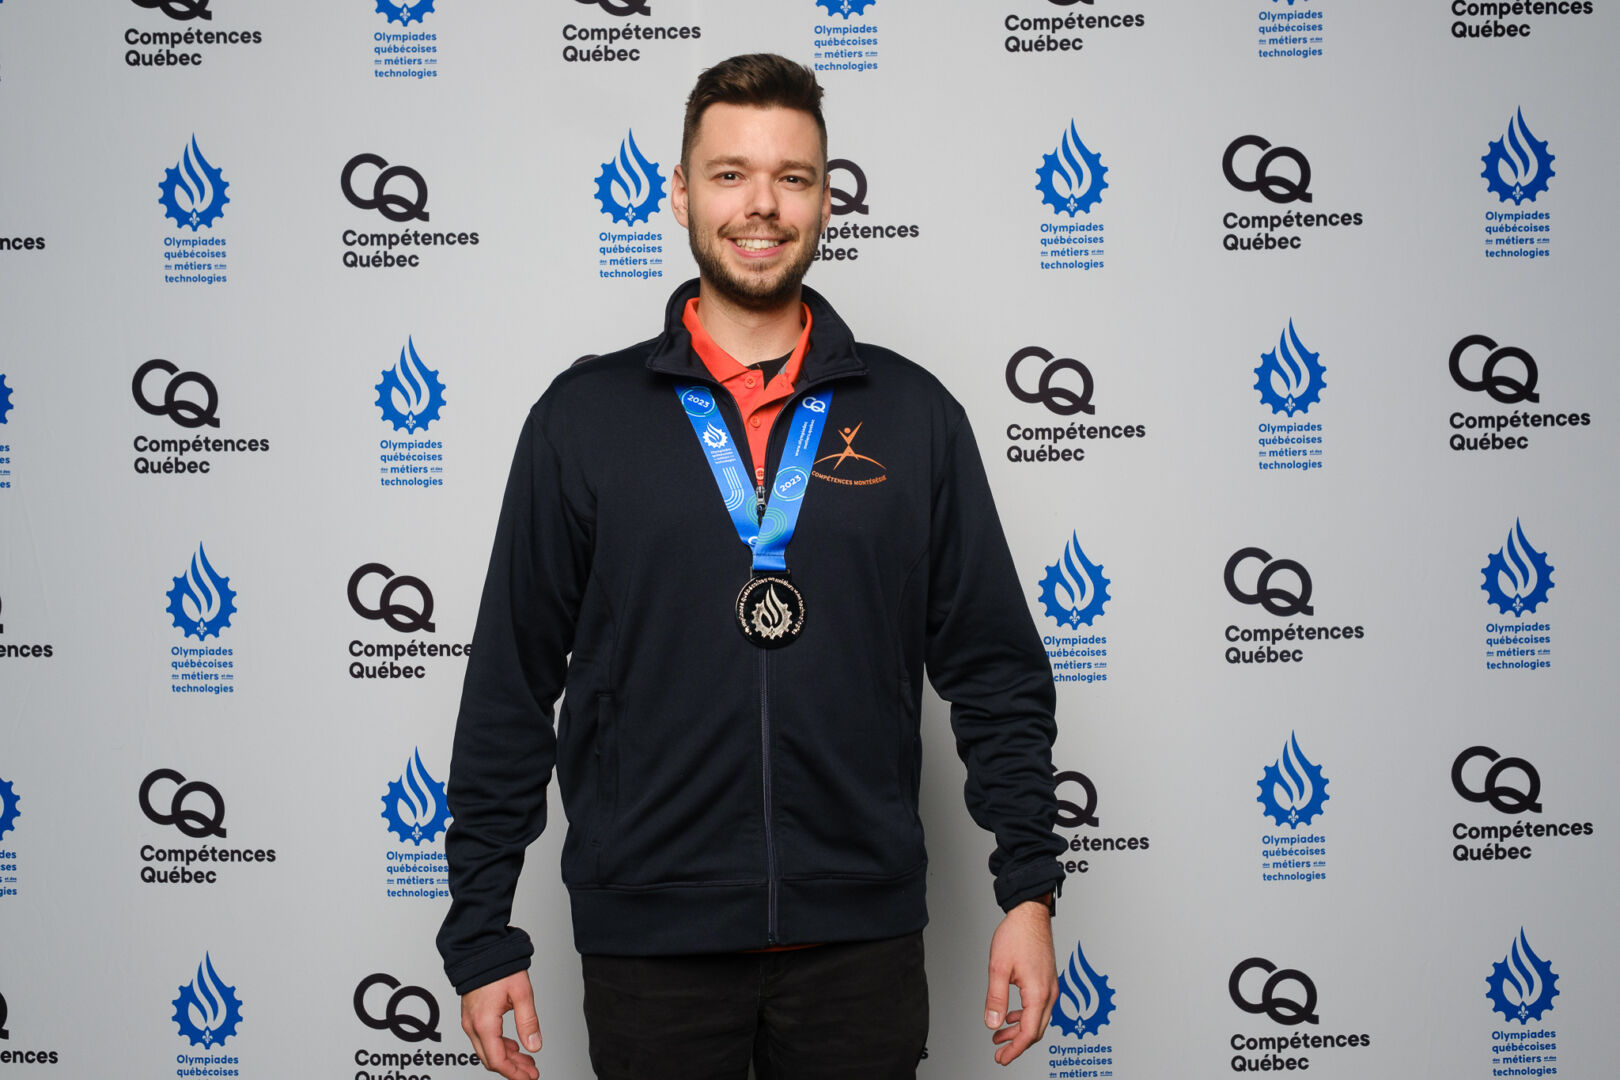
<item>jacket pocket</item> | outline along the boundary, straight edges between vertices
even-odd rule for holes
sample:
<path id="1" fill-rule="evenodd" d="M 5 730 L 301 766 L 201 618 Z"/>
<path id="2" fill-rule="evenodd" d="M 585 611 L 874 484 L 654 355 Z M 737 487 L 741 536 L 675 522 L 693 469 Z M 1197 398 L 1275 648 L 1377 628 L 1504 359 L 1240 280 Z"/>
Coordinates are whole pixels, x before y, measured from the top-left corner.
<path id="1" fill-rule="evenodd" d="M 921 753 L 919 722 L 918 715 L 920 707 L 915 698 L 910 679 L 902 674 L 899 681 L 900 707 L 898 711 L 898 763 L 899 773 L 912 815 L 916 818 L 919 796 Z"/>
<path id="2" fill-rule="evenodd" d="M 590 849 L 593 880 L 601 881 L 600 869 L 602 849 L 611 839 L 618 815 L 619 763 L 616 708 L 612 694 L 602 693 L 596 696 L 596 721 L 593 746 L 596 781 L 590 827 Z"/>

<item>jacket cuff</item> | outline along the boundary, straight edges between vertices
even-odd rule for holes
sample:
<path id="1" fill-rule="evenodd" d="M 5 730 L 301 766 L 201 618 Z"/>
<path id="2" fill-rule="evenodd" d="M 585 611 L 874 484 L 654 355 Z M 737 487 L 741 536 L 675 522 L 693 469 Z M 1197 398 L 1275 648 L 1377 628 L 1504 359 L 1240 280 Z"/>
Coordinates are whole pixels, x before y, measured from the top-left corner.
<path id="1" fill-rule="evenodd" d="M 995 880 L 995 894 L 998 905 L 1005 911 L 1009 911 L 1021 903 L 1039 898 L 1048 893 L 1060 895 L 1065 873 L 1061 864 L 1052 859 L 1036 862 L 1004 873 Z"/>
<path id="2" fill-rule="evenodd" d="M 446 974 L 458 995 L 464 995 L 474 989 L 528 968 L 533 954 L 533 945 L 527 934 L 513 927 L 509 935 L 496 944 L 456 963 L 446 965 Z"/>

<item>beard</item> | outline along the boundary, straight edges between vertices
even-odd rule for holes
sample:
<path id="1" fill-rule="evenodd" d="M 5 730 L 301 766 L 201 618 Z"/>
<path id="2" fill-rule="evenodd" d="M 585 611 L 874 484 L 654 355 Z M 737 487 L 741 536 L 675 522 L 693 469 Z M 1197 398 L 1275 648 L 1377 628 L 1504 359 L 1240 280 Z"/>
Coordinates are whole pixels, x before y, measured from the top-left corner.
<path id="1" fill-rule="evenodd" d="M 724 232 L 701 238 L 697 228 L 689 229 L 689 246 L 703 281 L 726 300 L 746 310 L 767 311 L 785 306 L 797 298 L 802 281 L 815 257 L 823 222 L 818 220 L 814 234 L 797 254 L 790 254 L 771 269 L 738 271 L 726 258 L 727 239 Z M 793 234 L 775 237 L 791 244 L 800 239 L 794 230 L 786 230 Z"/>

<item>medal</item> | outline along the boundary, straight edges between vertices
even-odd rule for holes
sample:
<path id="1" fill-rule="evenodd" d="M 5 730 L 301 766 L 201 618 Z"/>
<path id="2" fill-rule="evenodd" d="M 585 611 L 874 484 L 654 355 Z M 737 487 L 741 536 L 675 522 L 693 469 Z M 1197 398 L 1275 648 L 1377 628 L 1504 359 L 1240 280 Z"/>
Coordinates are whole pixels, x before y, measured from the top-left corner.
<path id="1" fill-rule="evenodd" d="M 754 576 L 737 595 L 735 612 L 741 631 L 748 640 L 760 648 L 771 649 L 780 648 L 792 643 L 801 633 L 804 623 L 804 602 L 802 594 L 785 575 Z"/>
<path id="2" fill-rule="evenodd" d="M 719 493 L 741 541 L 751 550 L 753 575 L 737 596 L 733 610 L 743 636 L 758 648 L 775 649 L 793 643 L 803 630 L 804 598 L 788 577 L 785 556 L 803 503 L 832 393 L 830 389 L 804 396 L 796 407 L 777 472 L 768 495 L 761 489 L 757 504 L 749 499 L 748 479 L 741 459 L 719 416 L 714 395 L 703 386 L 677 384 L 674 388 L 710 467 Z"/>

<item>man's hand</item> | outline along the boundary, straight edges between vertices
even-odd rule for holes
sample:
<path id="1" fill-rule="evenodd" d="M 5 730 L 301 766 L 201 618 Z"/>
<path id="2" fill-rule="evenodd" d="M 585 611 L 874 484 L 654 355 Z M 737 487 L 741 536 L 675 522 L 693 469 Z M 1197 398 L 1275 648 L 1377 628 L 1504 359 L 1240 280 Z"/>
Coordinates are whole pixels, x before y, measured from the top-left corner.
<path id="1" fill-rule="evenodd" d="M 1022 903 L 1007 913 L 992 937 L 989 962 L 989 987 L 986 1002 L 985 1025 L 991 1029 L 997 1063 L 1006 1066 L 1043 1035 L 1058 994 L 1058 988 L 1048 906 L 1038 900 Z M 1008 1013 L 1009 985 L 1018 986 L 1021 1007 Z"/>
<path id="2" fill-rule="evenodd" d="M 526 971 L 520 971 L 498 981 L 479 987 L 461 997 L 461 1026 L 471 1040 L 476 1053 L 487 1069 L 511 1080 L 538 1080 L 539 1071 L 532 1057 L 522 1052 L 519 1042 L 502 1036 L 503 1018 L 506 1011 L 514 1011 L 517 1034 L 528 1051 L 537 1052 L 541 1047 L 541 1036 L 530 983 Z"/>

